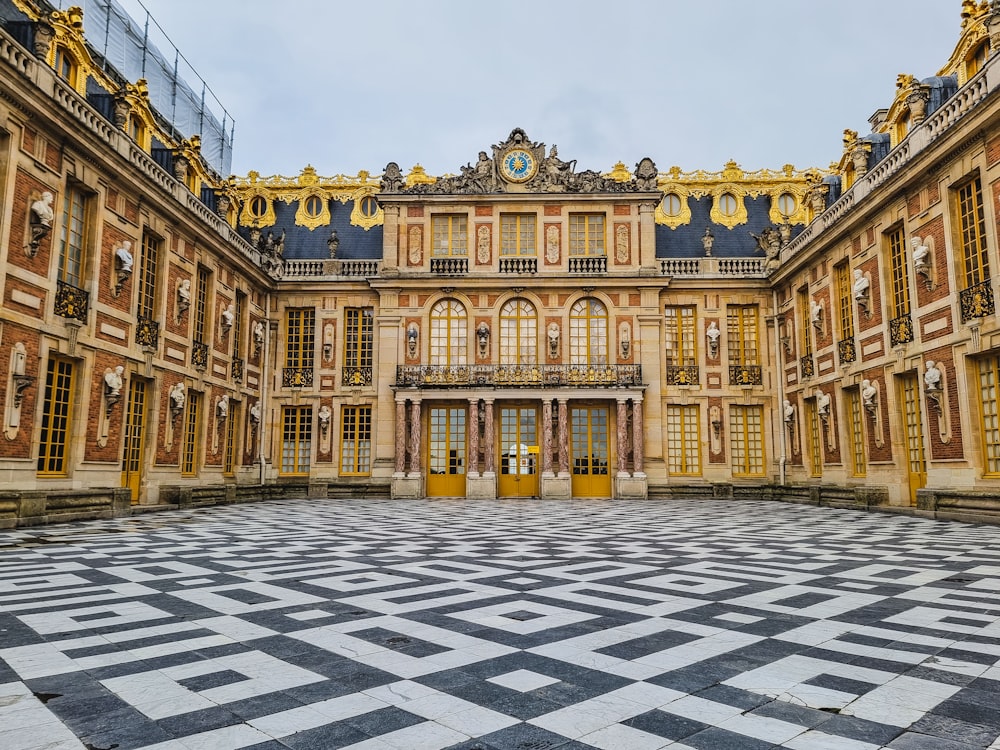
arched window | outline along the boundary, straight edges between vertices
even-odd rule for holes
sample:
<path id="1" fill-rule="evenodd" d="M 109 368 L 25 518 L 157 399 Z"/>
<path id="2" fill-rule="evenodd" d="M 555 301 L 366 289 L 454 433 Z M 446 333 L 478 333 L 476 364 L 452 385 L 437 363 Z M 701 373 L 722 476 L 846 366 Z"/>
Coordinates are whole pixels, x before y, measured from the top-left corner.
<path id="1" fill-rule="evenodd" d="M 537 365 L 537 315 L 534 306 L 525 299 L 515 299 L 507 302 L 502 308 L 500 314 L 500 365 Z"/>
<path id="2" fill-rule="evenodd" d="M 570 316 L 570 364 L 579 365 L 608 365 L 608 315 L 606 307 L 598 300 L 591 298 L 579 300 L 572 308 Z"/>
<path id="3" fill-rule="evenodd" d="M 430 364 L 436 366 L 451 366 L 467 364 L 467 315 L 464 306 L 456 300 L 442 300 L 432 307 L 430 318 Z"/>

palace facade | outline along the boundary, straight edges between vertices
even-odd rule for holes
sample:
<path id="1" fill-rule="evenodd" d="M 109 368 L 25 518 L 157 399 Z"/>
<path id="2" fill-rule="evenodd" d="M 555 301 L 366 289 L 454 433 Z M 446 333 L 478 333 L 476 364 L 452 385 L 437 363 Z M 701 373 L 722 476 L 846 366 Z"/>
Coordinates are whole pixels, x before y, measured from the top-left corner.
<path id="1" fill-rule="evenodd" d="M 733 161 L 718 171 L 659 169 L 657 147 L 602 172 L 588 168 L 510 122 L 477 154 L 457 154 L 455 174 L 431 177 L 419 165 L 324 178 L 308 166 L 296 177 L 227 177 L 226 123 L 210 122 L 213 139 L 160 111 L 155 82 L 129 76 L 89 42 L 82 9 L 57 10 L 42 0 L 0 0 L 0 279 L 1 527 L 274 496 L 516 497 L 628 499 L 685 495 L 760 497 L 971 519 L 1000 518 L 1000 337 L 991 267 L 999 266 L 1000 127 L 1000 9 L 970 0 L 961 3 L 959 38 L 952 58 L 933 77 L 898 76 L 894 100 L 873 115 L 867 136 L 848 130 L 828 169 L 745 171 Z M 91 0 L 87 13 L 110 9 L 109 0 Z"/>

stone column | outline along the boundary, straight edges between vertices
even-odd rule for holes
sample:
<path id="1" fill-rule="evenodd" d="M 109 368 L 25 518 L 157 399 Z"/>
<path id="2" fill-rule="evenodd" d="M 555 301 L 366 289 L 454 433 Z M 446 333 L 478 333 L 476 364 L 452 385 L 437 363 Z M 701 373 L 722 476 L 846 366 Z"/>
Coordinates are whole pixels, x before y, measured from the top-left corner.
<path id="1" fill-rule="evenodd" d="M 479 443 L 478 414 L 479 398 L 469 398 L 469 418 L 468 422 L 469 426 L 468 445 L 468 476 L 472 478 L 478 477 L 479 473 Z"/>
<path id="2" fill-rule="evenodd" d="M 567 399 L 558 399 L 558 443 L 559 465 L 559 474 L 562 476 L 569 476 L 569 440 L 568 417 L 568 403 Z"/>
<path id="3" fill-rule="evenodd" d="M 406 404 L 404 399 L 396 399 L 395 432 L 394 476 L 405 476 L 406 433 Z"/>
<path id="4" fill-rule="evenodd" d="M 411 405 L 411 423 L 410 446 L 411 456 L 409 476 L 414 477 L 420 477 L 421 453 L 421 403 L 419 399 L 414 399 Z"/>
<path id="5" fill-rule="evenodd" d="M 644 469 L 644 443 L 643 420 L 643 399 L 639 397 L 633 399 L 633 433 L 632 437 L 633 447 L 633 476 L 640 477 L 645 476 Z"/>
<path id="6" fill-rule="evenodd" d="M 640 273 L 644 275 L 654 275 L 656 271 L 655 249 L 656 245 L 655 233 L 656 227 L 654 213 L 656 203 L 644 202 L 639 205 L 639 224 L 638 259 L 640 267 Z"/>
<path id="7" fill-rule="evenodd" d="M 405 265 L 405 261 L 401 263 L 398 257 L 399 222 L 400 208 L 398 204 L 390 204 L 383 205 L 383 236 L 384 240 L 383 257 L 383 269 L 393 269 L 393 274 L 400 265 Z"/>
<path id="8" fill-rule="evenodd" d="M 627 453 L 628 441 L 627 418 L 627 400 L 620 397 L 617 401 L 617 417 L 616 421 L 617 435 L 617 477 L 628 477 L 627 466 Z"/>
<path id="9" fill-rule="evenodd" d="M 489 476 L 495 476 L 495 450 L 494 421 L 494 399 L 484 399 L 484 458 L 484 475 Z"/>
<path id="10" fill-rule="evenodd" d="M 545 398 L 542 404 L 542 442 L 541 449 L 542 453 L 541 462 L 541 471 L 544 476 L 553 476 L 552 453 L 552 404 L 551 399 Z"/>

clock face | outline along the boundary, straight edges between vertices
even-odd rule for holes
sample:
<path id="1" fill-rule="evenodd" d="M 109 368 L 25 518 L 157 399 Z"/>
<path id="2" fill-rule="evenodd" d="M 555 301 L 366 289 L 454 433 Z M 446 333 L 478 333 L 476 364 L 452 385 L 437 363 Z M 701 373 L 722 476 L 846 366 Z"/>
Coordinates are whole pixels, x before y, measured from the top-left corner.
<path id="1" fill-rule="evenodd" d="M 519 183 L 528 181 L 536 174 L 538 166 L 534 156 L 530 152 L 520 148 L 514 148 L 504 154 L 501 161 L 501 170 L 504 177 L 511 182 Z"/>

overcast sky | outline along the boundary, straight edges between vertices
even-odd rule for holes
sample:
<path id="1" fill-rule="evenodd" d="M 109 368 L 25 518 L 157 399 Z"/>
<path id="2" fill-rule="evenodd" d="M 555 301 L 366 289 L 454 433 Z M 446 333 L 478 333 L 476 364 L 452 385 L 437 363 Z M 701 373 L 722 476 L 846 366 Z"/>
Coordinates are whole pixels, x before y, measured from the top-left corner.
<path id="1" fill-rule="evenodd" d="M 620 159 L 632 169 L 640 157 L 651 156 L 660 168 L 719 170 L 732 157 L 745 169 L 826 166 L 840 157 L 843 129 L 870 132 L 866 119 L 877 109 L 892 104 L 897 73 L 931 77 L 945 64 L 960 34 L 960 0 L 529 0 L 376 0 L 140 0 L 236 119 L 233 172 L 294 175 L 310 163 L 323 175 L 381 172 L 388 161 L 397 161 L 405 171 L 418 162 L 432 174 L 451 173 L 520 126 L 532 140 L 558 145 L 561 158 L 578 160 L 578 169 L 608 170 Z M 137 19 L 145 17 L 139 0 L 118 0 Z"/>

